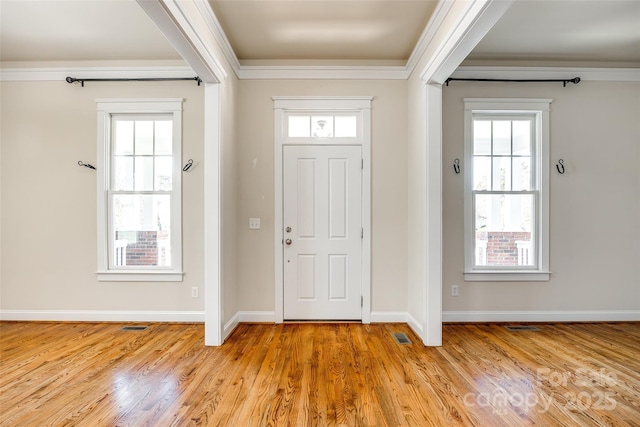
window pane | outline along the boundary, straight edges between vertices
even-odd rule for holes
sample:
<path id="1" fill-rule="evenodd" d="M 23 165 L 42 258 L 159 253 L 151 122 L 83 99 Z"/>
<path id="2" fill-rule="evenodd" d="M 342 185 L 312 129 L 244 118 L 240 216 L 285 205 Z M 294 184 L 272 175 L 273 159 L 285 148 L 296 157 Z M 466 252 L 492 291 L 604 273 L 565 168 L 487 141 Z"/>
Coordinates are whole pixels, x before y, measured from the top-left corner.
<path id="1" fill-rule="evenodd" d="M 513 154 L 518 155 L 531 156 L 531 121 L 527 120 L 527 121 L 516 120 L 518 121 L 513 121 Z"/>
<path id="2" fill-rule="evenodd" d="M 172 162 L 173 158 L 168 156 L 164 156 L 160 157 L 155 157 L 155 190 L 160 191 L 171 191 L 172 187 Z"/>
<path id="3" fill-rule="evenodd" d="M 172 155 L 172 121 L 155 121 L 155 155 Z"/>
<path id="4" fill-rule="evenodd" d="M 534 221 L 534 194 L 519 195 L 501 194 L 475 194 L 475 265 L 490 266 L 532 266 L 536 265 L 535 254 L 532 236 L 533 232 L 532 225 Z"/>
<path id="5" fill-rule="evenodd" d="M 114 195 L 112 202 L 114 225 L 114 241 L 112 253 L 112 263 L 117 266 L 124 265 L 151 266 L 171 266 L 170 215 L 170 195 Z"/>
<path id="6" fill-rule="evenodd" d="M 135 155 L 153 155 L 153 141 L 154 121 L 136 121 L 135 126 Z"/>
<path id="7" fill-rule="evenodd" d="M 473 136 L 474 134 L 474 151 L 473 149 L 475 155 L 491 155 L 491 121 L 483 120 L 476 120 L 472 123 L 474 123 Z"/>
<path id="8" fill-rule="evenodd" d="M 491 171 L 491 157 L 475 157 L 473 167 L 474 175 L 474 179 L 473 190 L 489 190 L 491 182 L 490 183 Z"/>
<path id="9" fill-rule="evenodd" d="M 288 116 L 288 137 L 310 137 L 310 116 Z"/>
<path id="10" fill-rule="evenodd" d="M 511 155 L 511 121 L 499 121 L 497 120 L 493 122 L 493 155 Z"/>
<path id="11" fill-rule="evenodd" d="M 312 116 L 312 137 L 333 137 L 333 116 Z"/>
<path id="12" fill-rule="evenodd" d="M 115 120 L 114 123 L 115 128 L 114 133 L 114 154 L 119 155 L 129 155 L 133 154 L 133 137 L 134 121 L 129 121 Z"/>
<path id="13" fill-rule="evenodd" d="M 153 163 L 153 157 L 135 157 L 134 189 L 137 191 L 152 191 L 154 182 Z"/>
<path id="14" fill-rule="evenodd" d="M 493 186 L 492 190 L 497 191 L 511 191 L 511 157 L 493 157 Z"/>
<path id="15" fill-rule="evenodd" d="M 335 116 L 335 136 L 338 137 L 354 138 L 357 137 L 357 116 Z"/>
<path id="16" fill-rule="evenodd" d="M 532 189 L 531 164 L 531 157 L 513 157 L 513 176 L 512 191 L 526 191 Z"/>
<path id="17" fill-rule="evenodd" d="M 133 180 L 133 156 L 116 156 L 114 159 L 114 174 L 112 178 L 112 189 L 118 191 L 130 191 L 134 189 Z"/>

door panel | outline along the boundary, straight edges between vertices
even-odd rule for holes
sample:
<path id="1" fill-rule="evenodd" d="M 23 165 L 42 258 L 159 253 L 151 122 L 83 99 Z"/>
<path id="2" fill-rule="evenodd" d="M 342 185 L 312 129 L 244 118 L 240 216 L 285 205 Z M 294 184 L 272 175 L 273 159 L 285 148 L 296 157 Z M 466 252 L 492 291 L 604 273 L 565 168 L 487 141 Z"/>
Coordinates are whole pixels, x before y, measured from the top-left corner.
<path id="1" fill-rule="evenodd" d="M 283 150 L 284 230 L 283 236 L 284 308 L 284 318 L 288 320 L 346 320 L 361 319 L 362 270 L 362 195 L 361 146 L 285 146 Z"/>

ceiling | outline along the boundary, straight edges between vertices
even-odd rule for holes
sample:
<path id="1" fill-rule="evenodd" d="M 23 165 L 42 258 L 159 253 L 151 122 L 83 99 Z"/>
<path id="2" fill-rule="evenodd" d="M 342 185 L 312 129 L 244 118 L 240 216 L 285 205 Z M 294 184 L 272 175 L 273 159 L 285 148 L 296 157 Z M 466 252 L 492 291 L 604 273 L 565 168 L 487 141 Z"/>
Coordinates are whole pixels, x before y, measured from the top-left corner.
<path id="1" fill-rule="evenodd" d="M 247 1 L 209 0 L 210 4 L 238 58 L 242 62 L 248 60 L 370 60 L 375 61 L 396 60 L 406 62 L 437 5 L 437 1 L 394 0 L 378 1 L 345 0 L 315 1 Z"/>
<path id="2" fill-rule="evenodd" d="M 297 61 L 302 64 L 317 61 L 365 61 L 370 64 L 405 64 L 436 6 L 437 1 L 393 0 L 208 0 L 241 64 L 269 61 Z M 0 0 L 0 60 L 4 62 L 55 61 L 180 60 L 179 56 L 135 0 L 50 0 L 46 1 Z M 640 68 L 640 1 L 590 0 L 536 1 L 516 0 L 512 6 L 469 56 L 469 60 L 494 61 L 617 62 Z"/>
<path id="3" fill-rule="evenodd" d="M 590 0 L 584 1 L 567 0 L 563 1 L 517 1 L 474 49 L 468 58 L 479 60 L 572 61 L 581 62 L 634 62 L 640 67 L 640 1 L 635 0 L 617 1 L 612 0 L 598 1 Z"/>
<path id="4" fill-rule="evenodd" d="M 147 15 L 134 0 L 43 0 L 39 1 L 23 0 L 0 0 L 0 60 L 4 62 L 33 61 L 172 60 L 182 59 Z"/>

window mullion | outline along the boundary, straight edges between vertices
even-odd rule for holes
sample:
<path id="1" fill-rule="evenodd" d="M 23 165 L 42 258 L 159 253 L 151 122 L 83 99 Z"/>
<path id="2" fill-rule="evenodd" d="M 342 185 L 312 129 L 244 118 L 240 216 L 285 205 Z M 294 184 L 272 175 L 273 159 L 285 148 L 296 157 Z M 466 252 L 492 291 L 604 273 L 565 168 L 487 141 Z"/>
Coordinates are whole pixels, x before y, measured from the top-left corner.
<path id="1" fill-rule="evenodd" d="M 153 120 L 152 123 L 152 156 L 151 154 L 152 162 L 152 186 L 153 190 L 156 190 L 156 184 L 155 180 L 156 174 L 156 164 L 155 160 L 156 160 L 155 156 L 156 150 L 155 143 L 156 145 L 156 131 L 155 120 Z"/>
<path id="2" fill-rule="evenodd" d="M 133 188 L 135 191 L 136 187 L 136 179 L 137 173 L 136 175 L 137 155 L 137 140 L 136 135 L 137 120 L 133 120 L 133 152 L 132 179 Z"/>
<path id="3" fill-rule="evenodd" d="M 514 151 L 513 130 L 513 120 L 511 120 L 510 123 L 510 183 L 510 187 L 512 191 L 514 187 L 514 178 L 513 180 L 514 175 L 513 170 L 514 172 Z"/>
<path id="4" fill-rule="evenodd" d="M 491 176 L 490 184 L 491 182 L 490 190 L 494 190 L 494 121 L 492 120 L 489 122 L 491 123 L 490 150 L 490 178 Z"/>

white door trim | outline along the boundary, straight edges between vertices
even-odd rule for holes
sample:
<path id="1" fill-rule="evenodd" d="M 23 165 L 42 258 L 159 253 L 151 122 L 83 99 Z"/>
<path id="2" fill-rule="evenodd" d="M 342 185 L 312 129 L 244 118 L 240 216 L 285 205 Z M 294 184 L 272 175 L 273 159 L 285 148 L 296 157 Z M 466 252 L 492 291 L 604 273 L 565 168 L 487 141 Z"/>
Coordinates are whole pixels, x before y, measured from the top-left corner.
<path id="1" fill-rule="evenodd" d="M 283 147 L 285 143 L 284 115 L 286 111 L 297 110 L 317 111 L 322 110 L 334 111 L 343 110 L 356 110 L 362 112 L 362 136 L 358 142 L 362 147 L 363 166 L 362 183 L 362 215 L 363 237 L 362 268 L 362 296 L 363 300 L 362 315 L 362 323 L 367 324 L 371 321 L 371 151 L 371 107 L 372 97 L 273 97 L 274 105 L 274 127 L 275 131 L 274 168 L 274 180 L 275 222 L 274 226 L 275 272 L 275 323 L 282 323 L 284 319 L 284 304 L 283 249 L 282 245 L 283 231 Z M 319 145 L 318 141 L 313 144 Z M 295 143 L 300 144 L 300 140 Z M 324 145 L 333 145 L 329 143 Z"/>

